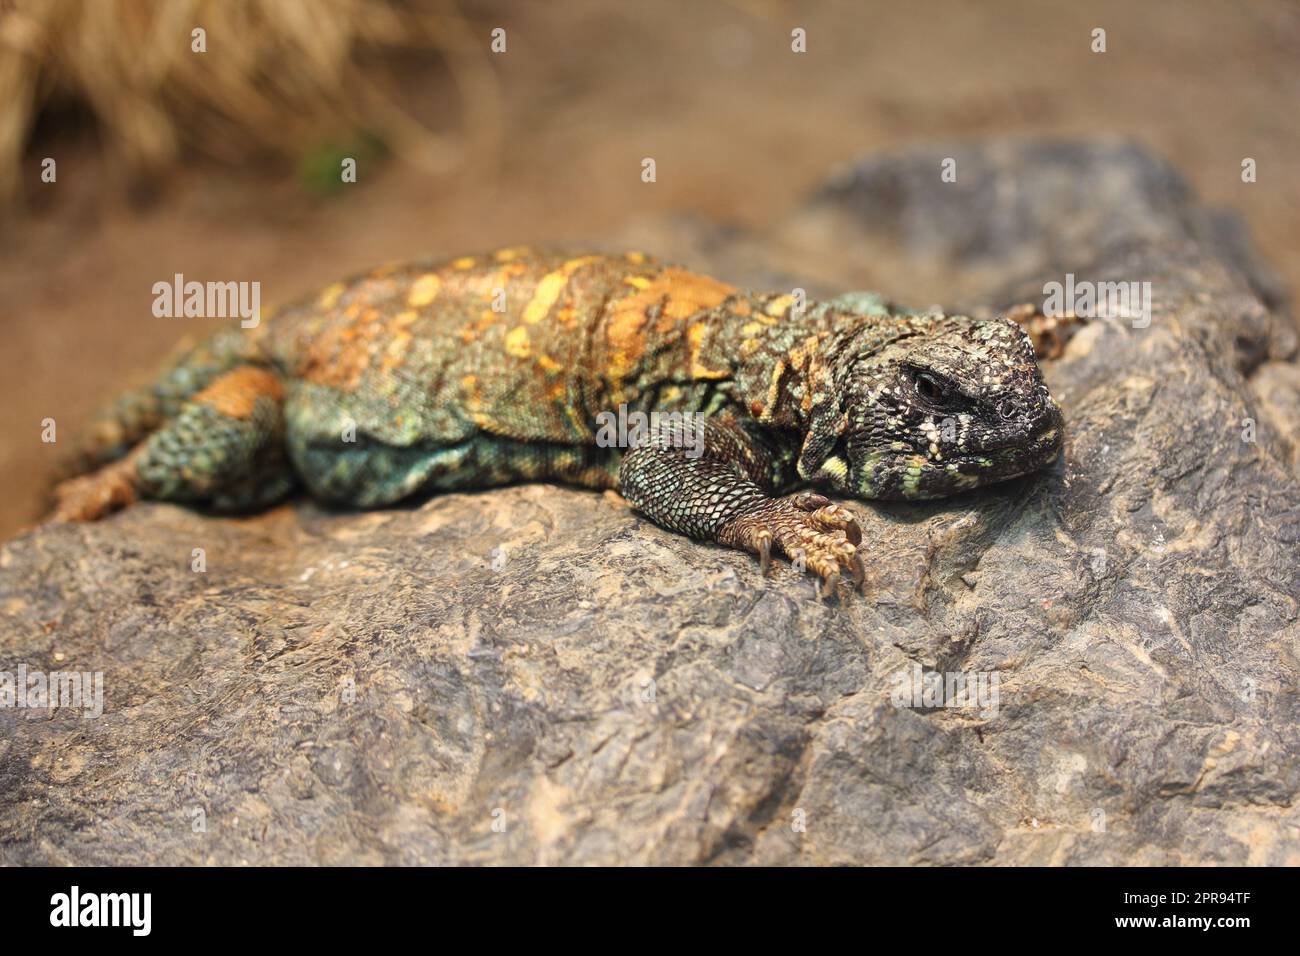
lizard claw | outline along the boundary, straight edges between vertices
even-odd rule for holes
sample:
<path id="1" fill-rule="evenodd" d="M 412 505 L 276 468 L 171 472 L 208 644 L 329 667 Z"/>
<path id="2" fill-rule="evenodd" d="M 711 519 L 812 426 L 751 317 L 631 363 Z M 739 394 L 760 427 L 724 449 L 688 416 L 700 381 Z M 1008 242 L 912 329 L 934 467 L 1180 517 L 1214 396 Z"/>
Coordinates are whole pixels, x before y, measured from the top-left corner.
<path id="1" fill-rule="evenodd" d="M 839 574 L 837 570 L 831 569 L 822 579 L 816 591 L 816 597 L 819 603 L 834 592 L 839 579 Z"/>
<path id="2" fill-rule="evenodd" d="M 772 534 L 767 529 L 759 532 L 756 536 L 760 561 L 760 568 L 762 575 L 766 577 L 771 563 Z"/>
<path id="3" fill-rule="evenodd" d="M 861 532 L 856 521 L 846 509 L 812 493 L 804 493 L 787 500 L 771 500 L 754 511 L 732 520 L 719 532 L 718 541 L 758 554 L 765 574 L 774 547 L 792 561 L 820 578 L 817 594 L 818 601 L 833 593 L 843 572 L 847 572 L 855 588 L 864 589 L 866 573 L 858 548 L 861 541 Z"/>

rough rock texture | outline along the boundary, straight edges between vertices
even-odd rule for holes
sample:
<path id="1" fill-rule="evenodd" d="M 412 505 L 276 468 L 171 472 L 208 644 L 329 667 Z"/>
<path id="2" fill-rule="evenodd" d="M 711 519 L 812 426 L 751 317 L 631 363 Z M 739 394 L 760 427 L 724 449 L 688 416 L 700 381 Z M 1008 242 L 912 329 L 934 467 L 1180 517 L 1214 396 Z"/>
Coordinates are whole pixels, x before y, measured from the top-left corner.
<path id="1" fill-rule="evenodd" d="M 15 863 L 1300 863 L 1298 664 L 1300 375 L 1281 294 L 1228 218 L 1201 210 L 1168 166 L 1123 143 L 1000 142 L 872 159 L 836 178 L 807 207 L 764 237 L 694 223 L 654 227 L 652 250 L 746 283 L 797 282 L 821 294 L 872 284 L 921 306 L 939 300 L 984 310 L 1041 301 L 1047 279 L 1151 281 L 1154 318 L 1144 330 L 1118 318 L 1088 321 L 1046 374 L 1067 415 L 1068 453 L 1051 473 L 926 505 L 849 503 L 864 525 L 875 578 L 874 596 L 817 604 L 811 581 L 783 568 L 764 581 L 752 557 L 680 539 L 631 514 L 616 496 L 536 486 L 436 498 L 416 508 L 336 515 L 304 502 L 244 521 L 208 517 L 175 506 L 143 505 L 97 525 L 39 528 L 0 551 L 0 669 L 103 671 L 106 711 L 96 720 L 66 710 L 0 709 L 0 862 Z M 911 667 L 999 680 L 996 707 L 896 707 L 892 694 Z M 958 183 L 939 183 L 942 157 L 958 159 Z M 192 571 L 193 549 L 203 548 L 207 571 Z"/>

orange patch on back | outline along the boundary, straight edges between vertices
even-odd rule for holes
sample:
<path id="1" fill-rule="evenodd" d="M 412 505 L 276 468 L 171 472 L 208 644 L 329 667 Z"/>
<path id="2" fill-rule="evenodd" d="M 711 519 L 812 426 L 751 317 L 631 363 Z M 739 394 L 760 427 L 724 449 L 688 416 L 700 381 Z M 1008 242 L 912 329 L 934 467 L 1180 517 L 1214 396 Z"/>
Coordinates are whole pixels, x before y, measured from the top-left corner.
<path id="1" fill-rule="evenodd" d="M 378 360 L 378 372 L 389 373 L 404 363 L 413 339 L 411 328 L 419 319 L 418 313 L 408 310 L 392 313 L 369 307 L 356 316 L 350 307 L 344 314 L 351 322 L 329 324 L 310 339 L 298 371 L 299 378 L 312 383 L 351 391 L 356 389 L 364 373 Z"/>
<path id="2" fill-rule="evenodd" d="M 258 398 L 266 397 L 278 402 L 284 399 L 284 390 L 279 378 L 267 370 L 252 366 L 235 369 L 222 375 L 194 396 L 193 401 L 210 407 L 228 417 L 244 421 L 252 415 Z"/>
<path id="3" fill-rule="evenodd" d="M 323 308 L 328 309 L 333 308 L 346 289 L 343 283 L 334 283 L 326 288 L 321 294 L 318 300 L 319 305 Z"/>
<path id="4" fill-rule="evenodd" d="M 416 308 L 428 305 L 436 298 L 441 287 L 441 279 L 435 274 L 430 273 L 422 276 L 415 281 L 412 285 L 407 298 L 407 304 Z"/>
<path id="5" fill-rule="evenodd" d="M 477 375 L 469 374 L 462 377 L 460 381 L 461 390 L 464 397 L 464 407 L 472 416 L 478 413 L 482 403 L 482 390 Z"/>
<path id="6" fill-rule="evenodd" d="M 536 324 L 545 318 L 562 293 L 574 274 L 584 266 L 600 260 L 601 256 L 585 256 L 566 261 L 560 268 L 544 276 L 537 284 L 532 300 L 528 303 L 523 312 L 523 321 L 528 324 Z"/>
<path id="7" fill-rule="evenodd" d="M 775 318 L 779 318 L 783 316 L 794 300 L 793 296 L 788 294 L 779 296 L 769 301 L 764 308 L 768 316 Z"/>
<path id="8" fill-rule="evenodd" d="M 495 299 L 498 292 L 507 290 L 512 280 L 527 271 L 527 264 L 521 261 L 509 261 L 500 268 L 492 272 L 479 274 L 468 281 L 467 288 L 486 298 Z"/>
<path id="9" fill-rule="evenodd" d="M 613 303 L 607 326 L 606 337 L 612 352 L 609 373 L 616 381 L 629 373 L 644 350 L 646 327 L 651 306 L 662 305 L 656 331 L 661 334 L 667 333 L 684 320 L 701 312 L 719 305 L 736 292 L 735 288 L 712 278 L 669 267 L 654 275 L 630 277 L 625 281 L 637 291 Z M 699 343 L 695 336 L 703 334 L 703 325 L 691 329 L 693 366 Z M 728 373 L 700 368 L 698 377 L 721 377 Z"/>
<path id="10" fill-rule="evenodd" d="M 506 352 L 513 357 L 522 359 L 527 358 L 531 355 L 531 344 L 526 326 L 517 326 L 505 336 L 504 345 Z"/>
<path id="11" fill-rule="evenodd" d="M 719 379 L 729 377 L 730 370 L 717 370 L 709 368 L 700 362 L 699 358 L 707 328 L 702 322 L 691 326 L 688 333 L 691 351 L 691 375 L 693 379 Z"/>

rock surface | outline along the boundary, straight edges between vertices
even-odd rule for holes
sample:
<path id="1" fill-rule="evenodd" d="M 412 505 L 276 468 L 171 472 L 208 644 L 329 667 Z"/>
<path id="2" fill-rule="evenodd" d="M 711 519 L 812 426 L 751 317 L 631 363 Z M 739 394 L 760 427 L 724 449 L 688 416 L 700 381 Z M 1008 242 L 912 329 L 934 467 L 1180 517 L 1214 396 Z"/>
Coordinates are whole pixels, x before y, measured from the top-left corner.
<path id="1" fill-rule="evenodd" d="M 1041 300 L 1045 280 L 1151 281 L 1150 327 L 1111 317 L 1087 321 L 1045 373 L 1067 416 L 1068 450 L 1054 471 L 929 505 L 848 503 L 865 527 L 874 594 L 818 604 L 810 581 L 783 567 L 764 580 L 751 557 L 675 537 L 630 513 L 617 497 L 537 485 L 435 498 L 417 507 L 366 514 L 333 514 L 303 501 L 248 520 L 217 519 L 168 505 L 142 505 L 97 525 L 38 528 L 0 550 L 0 671 L 102 671 L 104 713 L 0 707 L 0 863 L 542 863 L 1011 864 L 1300 863 L 1300 719 L 1299 390 L 1295 334 L 1279 291 L 1229 218 L 1202 210 L 1167 165 L 1127 144 L 1006 141 L 874 158 L 835 178 L 809 205 L 765 236 L 677 222 L 641 232 L 653 250 L 743 283 L 804 285 L 819 295 L 872 286 L 921 306 L 938 300 L 985 311 Z M 900 673 L 969 674 L 991 697 L 968 706 L 897 706 Z M 939 182 L 943 157 L 957 158 L 958 183 Z"/>

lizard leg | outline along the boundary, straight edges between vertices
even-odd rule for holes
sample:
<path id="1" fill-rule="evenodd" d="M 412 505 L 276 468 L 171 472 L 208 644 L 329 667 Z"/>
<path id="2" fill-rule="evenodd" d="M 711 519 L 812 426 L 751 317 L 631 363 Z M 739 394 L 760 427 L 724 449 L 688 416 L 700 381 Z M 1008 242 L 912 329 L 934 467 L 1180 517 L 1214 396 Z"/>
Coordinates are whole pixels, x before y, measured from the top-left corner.
<path id="1" fill-rule="evenodd" d="M 250 340 L 241 328 L 224 329 L 199 344 L 187 339 L 180 343 L 152 382 L 128 391 L 97 411 L 69 454 L 60 461 L 60 478 L 68 478 L 88 473 L 111 462 L 122 459 L 151 434 L 177 415 L 185 402 L 224 373 L 249 362 Z"/>
<path id="2" fill-rule="evenodd" d="M 220 376 L 182 405 L 177 415 L 133 449 L 125 458 L 56 486 L 54 520 L 95 520 L 140 498 L 205 503 L 218 510 L 240 510 L 264 506 L 284 495 L 293 486 L 293 475 L 285 455 L 282 384 L 272 372 L 253 366 L 240 366 Z"/>
<path id="3" fill-rule="evenodd" d="M 860 529 L 847 511 L 817 494 L 805 493 L 778 499 L 769 493 L 778 485 L 778 466 L 765 448 L 734 422 L 705 422 L 701 452 L 693 456 L 680 434 L 666 428 L 624 456 L 619 477 L 620 492 L 637 508 L 663 527 L 701 539 L 713 541 L 757 554 L 766 572 L 773 549 L 820 577 L 819 598 L 832 592 L 843 571 L 859 586 L 866 578 L 857 546 L 861 539 Z"/>

